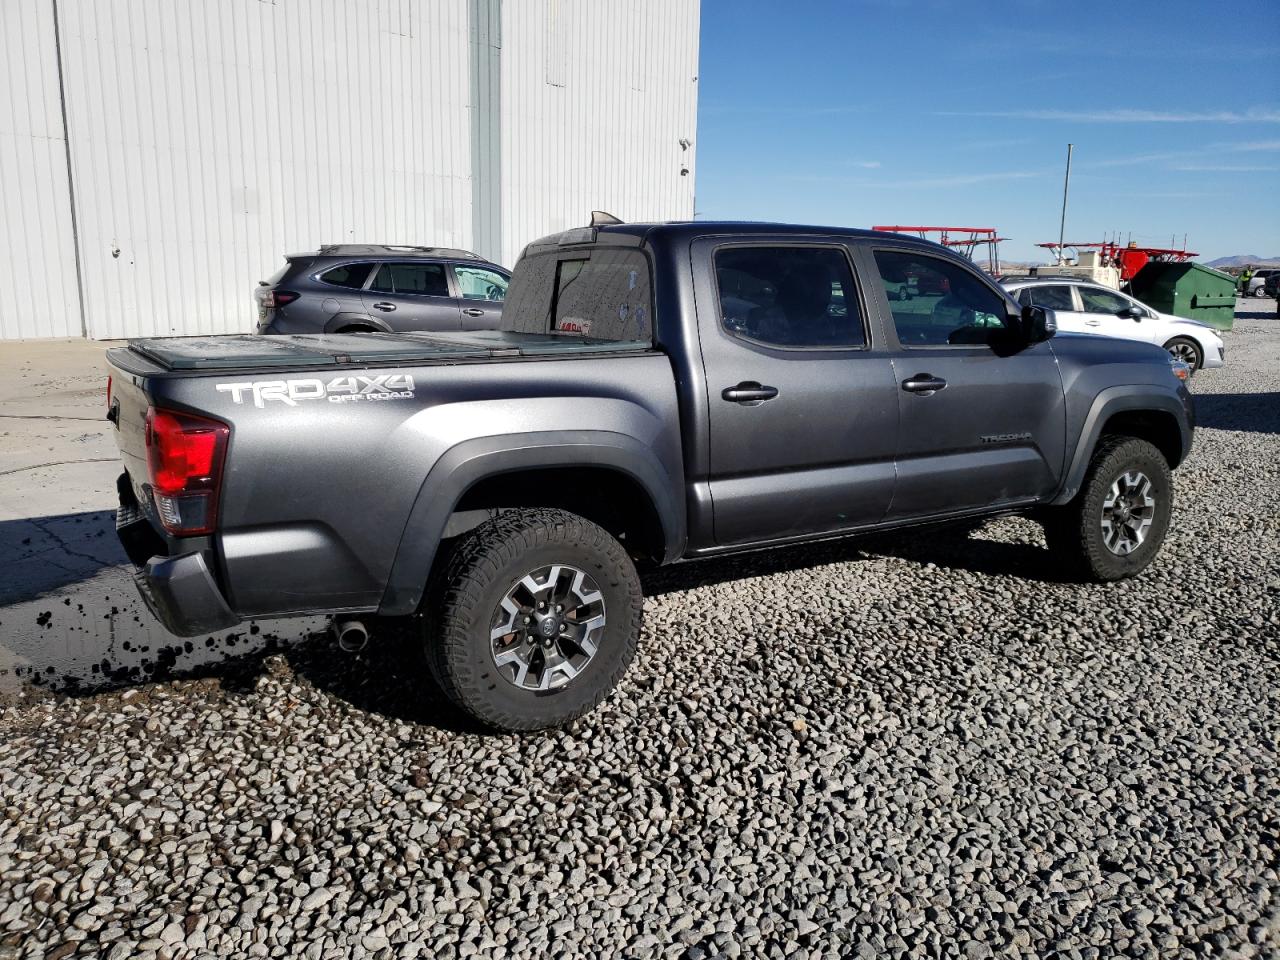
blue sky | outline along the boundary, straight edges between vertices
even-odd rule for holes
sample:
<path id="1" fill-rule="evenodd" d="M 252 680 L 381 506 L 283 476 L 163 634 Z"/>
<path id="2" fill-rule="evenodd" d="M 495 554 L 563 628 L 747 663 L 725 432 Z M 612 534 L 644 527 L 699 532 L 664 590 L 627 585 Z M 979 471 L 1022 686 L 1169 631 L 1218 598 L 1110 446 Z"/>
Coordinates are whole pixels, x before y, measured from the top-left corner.
<path id="1" fill-rule="evenodd" d="M 1235 254 L 1280 256 L 1280 2 L 1253 0 L 1224 5 L 1178 0 L 1163 3 L 955 2 L 939 0 L 703 0 L 696 211 L 699 219 L 744 218 L 861 226 L 884 223 L 992 226 L 1011 239 L 1000 248 L 1004 259 L 1043 260 L 1035 243 L 1057 239 L 1066 144 L 1075 143 L 1066 239 L 1099 240 L 1115 231 L 1149 245 L 1166 246 L 1174 235 L 1206 259 Z"/>

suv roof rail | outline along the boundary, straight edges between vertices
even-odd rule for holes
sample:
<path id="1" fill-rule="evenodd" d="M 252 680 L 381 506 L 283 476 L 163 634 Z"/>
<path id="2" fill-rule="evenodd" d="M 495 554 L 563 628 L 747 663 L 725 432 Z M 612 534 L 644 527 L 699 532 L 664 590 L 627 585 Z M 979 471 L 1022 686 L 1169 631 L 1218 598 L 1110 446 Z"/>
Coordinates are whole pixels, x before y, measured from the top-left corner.
<path id="1" fill-rule="evenodd" d="M 415 255 L 480 260 L 484 259 L 473 252 L 456 248 L 409 245 L 371 244 L 323 244 L 318 247 L 317 254 L 324 256 L 370 255 L 374 256 L 391 255 Z"/>

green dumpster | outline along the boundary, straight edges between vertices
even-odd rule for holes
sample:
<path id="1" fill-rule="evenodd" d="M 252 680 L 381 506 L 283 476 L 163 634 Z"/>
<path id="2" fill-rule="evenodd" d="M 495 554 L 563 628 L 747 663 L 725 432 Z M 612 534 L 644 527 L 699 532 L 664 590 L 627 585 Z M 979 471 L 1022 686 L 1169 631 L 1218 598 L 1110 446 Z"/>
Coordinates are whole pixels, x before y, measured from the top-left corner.
<path id="1" fill-rule="evenodd" d="M 1236 281 L 1229 275 L 1195 262 L 1148 262 L 1129 283 L 1132 294 L 1147 305 L 1163 313 L 1200 321 L 1221 330 L 1229 330 L 1233 327 L 1236 298 Z"/>

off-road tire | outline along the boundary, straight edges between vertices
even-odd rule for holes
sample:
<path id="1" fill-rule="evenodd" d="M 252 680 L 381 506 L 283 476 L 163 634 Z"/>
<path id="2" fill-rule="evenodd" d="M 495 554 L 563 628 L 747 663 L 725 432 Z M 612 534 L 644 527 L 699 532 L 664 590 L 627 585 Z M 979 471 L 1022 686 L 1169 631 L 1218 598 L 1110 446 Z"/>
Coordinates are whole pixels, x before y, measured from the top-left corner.
<path id="1" fill-rule="evenodd" d="M 1095 450 L 1079 493 L 1066 505 L 1045 510 L 1039 515 L 1049 550 L 1061 561 L 1061 569 L 1071 578 L 1107 582 L 1135 576 L 1147 566 L 1158 552 L 1165 538 L 1171 518 L 1173 500 L 1171 468 L 1159 450 L 1148 441 L 1128 436 L 1105 436 Z M 1113 483 L 1126 473 L 1137 470 L 1150 480 L 1155 512 L 1143 542 L 1130 553 L 1121 556 L 1112 552 L 1105 543 L 1101 522 L 1104 502 Z"/>
<path id="2" fill-rule="evenodd" d="M 424 642 L 428 667 L 443 692 L 464 711 L 490 727 L 505 731 L 528 731 L 564 725 L 595 708 L 620 682 L 636 653 L 642 614 L 642 590 L 633 562 L 619 542 L 599 526 L 574 514 L 554 508 L 510 510 L 480 525 L 459 541 L 429 591 L 429 606 L 424 619 Z M 511 683 L 496 667 L 490 636 L 491 619 L 508 590 L 525 575 L 545 565 L 564 563 L 589 573 L 603 596 L 607 617 L 595 655 L 580 673 L 563 686 L 543 691 L 526 690 Z"/>

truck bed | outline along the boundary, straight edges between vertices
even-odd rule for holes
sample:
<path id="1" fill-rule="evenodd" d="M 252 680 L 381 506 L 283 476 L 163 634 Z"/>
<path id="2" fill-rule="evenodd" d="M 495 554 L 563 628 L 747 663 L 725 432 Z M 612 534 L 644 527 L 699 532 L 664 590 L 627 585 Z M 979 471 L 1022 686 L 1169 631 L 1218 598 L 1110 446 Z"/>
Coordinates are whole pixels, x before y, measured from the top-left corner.
<path id="1" fill-rule="evenodd" d="M 436 361 L 489 360 L 506 357 L 543 358 L 572 355 L 644 352 L 653 348 L 651 342 L 640 340 L 616 341 L 573 336 L 489 331 L 434 333 L 419 332 L 395 334 L 373 333 L 281 336 L 240 335 L 132 340 L 127 347 L 112 351 L 114 360 L 128 361 L 129 352 L 150 361 L 158 371 L 177 373 L 224 372 L 231 370 L 267 371 L 354 365 L 406 365 Z"/>

